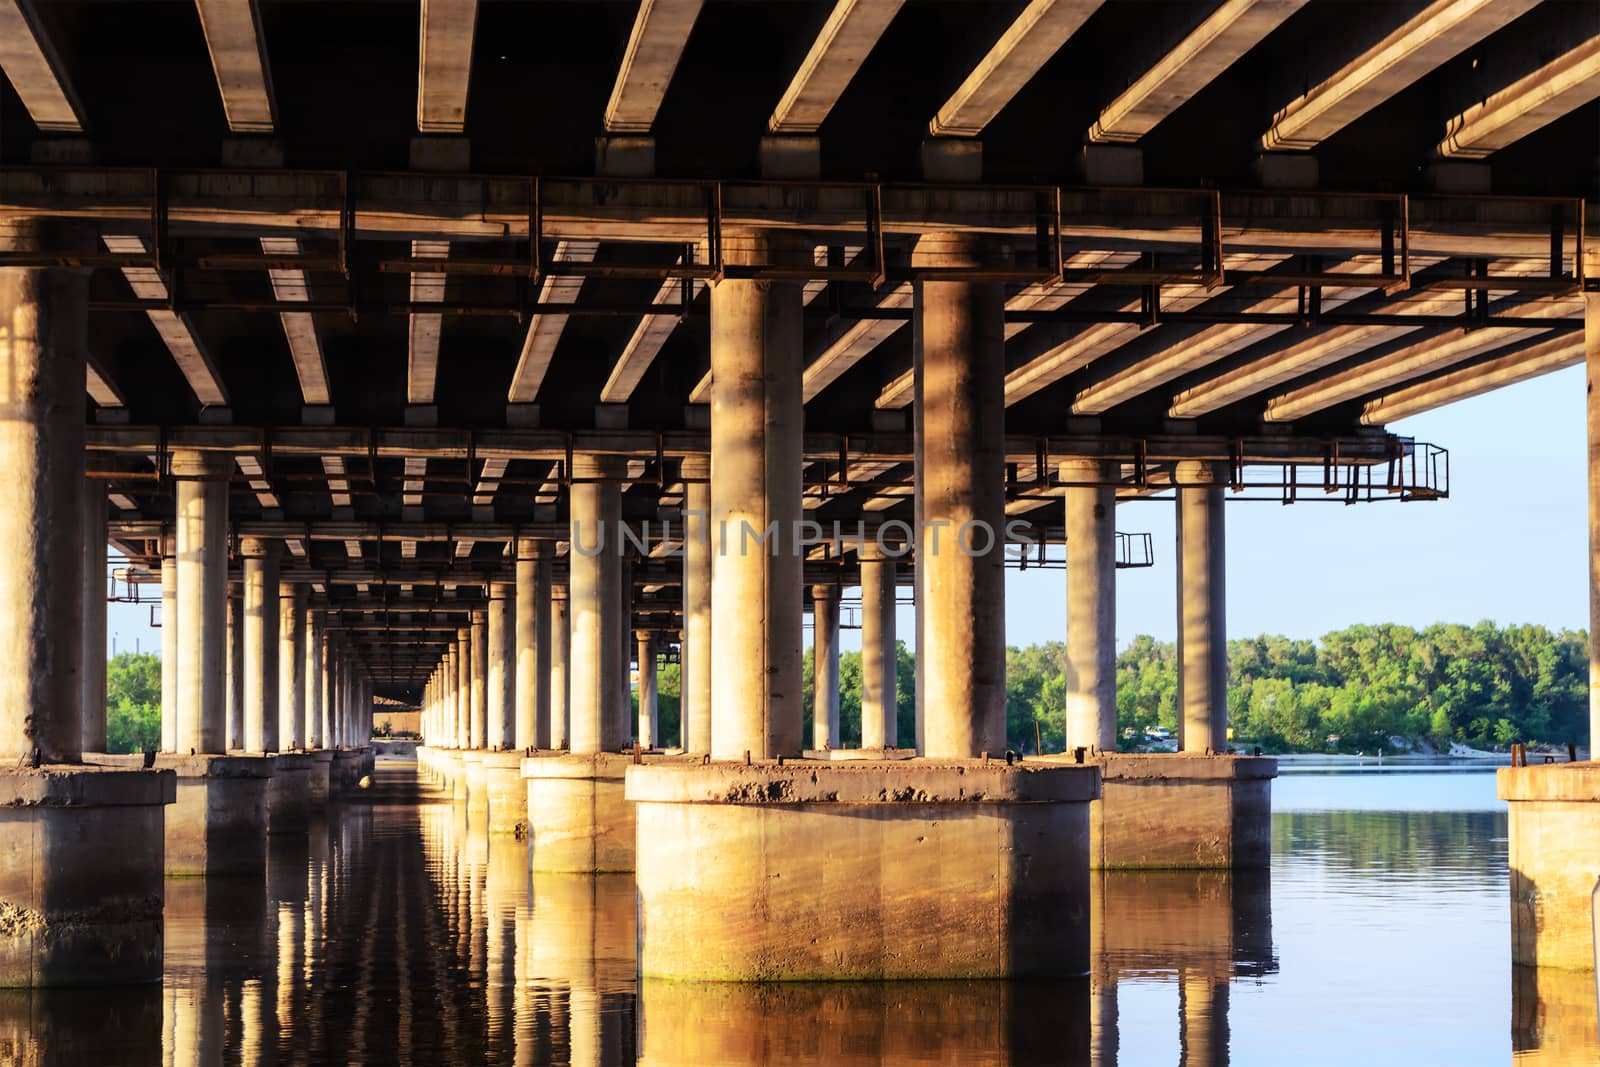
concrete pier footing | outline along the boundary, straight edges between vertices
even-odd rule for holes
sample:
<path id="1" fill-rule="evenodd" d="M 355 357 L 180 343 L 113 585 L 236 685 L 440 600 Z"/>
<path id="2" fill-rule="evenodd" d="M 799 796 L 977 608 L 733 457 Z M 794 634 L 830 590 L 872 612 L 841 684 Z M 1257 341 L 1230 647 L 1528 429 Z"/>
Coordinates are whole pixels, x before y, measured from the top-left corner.
<path id="1" fill-rule="evenodd" d="M 527 833 L 528 791 L 520 770 L 524 757 L 521 749 L 484 753 L 481 762 L 486 793 L 490 832 L 522 836 Z"/>
<path id="2" fill-rule="evenodd" d="M 310 753 L 313 763 L 309 777 L 309 794 L 313 818 L 321 814 L 330 797 L 332 768 L 334 754 L 332 750 L 321 749 Z"/>
<path id="3" fill-rule="evenodd" d="M 317 765 L 316 757 L 310 753 L 281 753 L 274 757 L 274 770 L 267 789 L 268 817 L 268 831 L 272 833 L 305 833 L 309 828 L 312 815 L 313 776 Z"/>
<path id="4" fill-rule="evenodd" d="M 637 822 L 641 976 L 706 981 L 771 981 L 1063 977 L 1086 974 L 1090 965 L 1089 805 L 1099 794 L 1099 768 L 974 760 L 906 762 L 785 762 L 640 765 L 627 768 L 626 798 Z"/>
<path id="5" fill-rule="evenodd" d="M 532 842 L 531 867 L 533 871 L 557 873 L 592 873 L 625 872 L 635 870 L 636 830 L 634 806 L 624 799 L 624 778 L 633 756 L 613 753 L 578 754 L 550 753 L 523 758 L 520 771 L 526 783 L 528 833 Z M 641 757 L 658 760 L 664 757 Z"/>
<path id="6" fill-rule="evenodd" d="M 1583 762 L 1502 768 L 1497 773 L 1499 798 L 1508 802 L 1508 831 L 1513 963 L 1545 969 L 1594 970 L 1595 948 L 1590 902 L 1600 871 L 1600 763 Z"/>
<path id="7" fill-rule="evenodd" d="M 175 804 L 165 812 L 165 873 L 170 877 L 195 877 L 261 873 L 265 869 L 269 786 L 277 758 L 269 755 L 158 755 L 155 769 L 176 771 Z M 143 758 L 135 755 L 126 759 L 135 764 Z"/>
<path id="8" fill-rule="evenodd" d="M 0 811 L 0 987 L 110 985 L 161 982 L 163 954 L 163 832 L 165 807 L 176 800 L 176 776 L 170 771 L 149 771 L 91 766 L 47 765 L 37 769 L 8 769 L 0 773 L 0 790 L 8 801 Z"/>
<path id="9" fill-rule="evenodd" d="M 489 807 L 488 791 L 484 763 L 485 752 L 478 750 L 468 750 L 461 753 L 462 774 L 465 782 L 466 792 L 465 800 L 468 812 L 476 814 L 487 814 Z"/>
<path id="10" fill-rule="evenodd" d="M 348 794 L 357 789 L 360 778 L 367 772 L 367 755 L 360 749 L 340 749 L 335 752 L 330 779 L 332 792 L 336 795 Z"/>
<path id="11" fill-rule="evenodd" d="M 1268 867 L 1270 859 L 1270 786 L 1278 771 L 1274 758 L 1196 753 L 1148 754 L 1099 753 L 1089 760 L 1101 767 L 1101 798 L 1091 806 L 1091 867 L 1095 869 L 1255 869 Z M 1044 763 L 1065 763 L 1074 757 L 1045 757 Z"/>

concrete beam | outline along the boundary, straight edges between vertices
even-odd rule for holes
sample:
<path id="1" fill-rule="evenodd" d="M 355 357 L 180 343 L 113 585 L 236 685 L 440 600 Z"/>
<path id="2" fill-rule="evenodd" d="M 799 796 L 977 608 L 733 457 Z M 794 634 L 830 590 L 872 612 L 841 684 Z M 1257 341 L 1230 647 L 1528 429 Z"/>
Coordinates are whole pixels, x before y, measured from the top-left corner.
<path id="1" fill-rule="evenodd" d="M 86 353 L 87 387 L 88 394 L 100 408 L 126 408 L 126 400 L 122 391 L 114 381 L 98 358 L 92 352 Z"/>
<path id="2" fill-rule="evenodd" d="M 420 12 L 417 128 L 422 133 L 463 133 L 478 0 L 422 0 Z"/>
<path id="3" fill-rule="evenodd" d="M 1273 124 L 1261 137 L 1261 146 L 1268 151 L 1309 150 L 1447 61 L 1498 30 L 1536 5 L 1539 0 L 1433 0 L 1427 7 L 1277 113 Z"/>
<path id="4" fill-rule="evenodd" d="M 618 359 L 600 393 L 600 402 L 604 404 L 627 403 L 654 359 L 678 325 L 678 318 L 662 315 L 647 315 L 642 318 Z M 673 303 L 680 298 L 682 287 L 679 279 L 666 279 L 651 302 L 657 306 Z M 702 279 L 693 279 L 691 300 L 698 297 L 706 285 Z"/>
<path id="5" fill-rule="evenodd" d="M 1227 0 L 1101 112 L 1088 134 L 1089 142 L 1133 144 L 1204 88 L 1305 4 L 1307 0 Z"/>
<path id="6" fill-rule="evenodd" d="M 328 405 L 332 402 L 323 350 L 313 317 L 309 312 L 283 312 L 279 315 L 291 353 L 304 405 Z M 296 269 L 273 269 L 268 272 L 276 299 L 281 302 L 304 302 L 310 298 L 305 271 Z M 295 256 L 301 252 L 299 239 L 262 237 L 261 242 L 263 252 L 269 255 Z"/>
<path id="7" fill-rule="evenodd" d="M 1177 394 L 1168 412 L 1171 418 L 1195 418 L 1333 364 L 1369 348 L 1404 337 L 1421 327 L 1368 324 L 1325 328 L 1247 361 Z M 1460 306 L 1460 295 L 1429 293 L 1422 298 L 1401 301 L 1391 309 L 1397 314 L 1441 314 Z"/>
<path id="8" fill-rule="evenodd" d="M 274 101 L 257 0 L 195 0 L 230 130 L 235 133 L 271 133 L 274 129 Z"/>
<path id="9" fill-rule="evenodd" d="M 442 315 L 414 312 L 409 317 L 407 380 L 407 404 L 428 406 L 434 402 L 438 357 L 442 327 Z M 410 274 L 409 297 L 412 304 L 443 301 L 447 275 L 441 273 L 418 273 Z M 449 258 L 449 241 L 412 241 L 412 256 L 419 258 Z"/>
<path id="10" fill-rule="evenodd" d="M 175 360 L 199 403 L 207 407 L 227 407 L 228 397 L 215 361 L 201 344 L 187 314 L 153 309 L 146 312 Z M 144 267 L 125 267 L 121 271 L 137 298 L 147 300 L 167 300 L 169 293 L 158 271 Z M 120 236 L 106 235 L 102 239 L 108 251 L 120 254 L 142 254 L 148 251 L 144 239 L 136 236 Z"/>
<path id="11" fill-rule="evenodd" d="M 0 0 L 0 65 L 39 129 L 50 132 L 75 133 L 83 131 L 83 114 L 81 105 L 66 76 L 62 62 L 39 28 L 31 0 Z"/>
<path id="12" fill-rule="evenodd" d="M 1546 332 L 1535 328 L 1485 327 L 1469 331 L 1455 331 L 1419 342 L 1318 381 L 1272 398 L 1267 404 L 1263 418 L 1269 422 L 1290 422 L 1343 402 L 1370 395 L 1427 373 L 1457 364 L 1501 346 L 1540 336 Z M 1539 302 L 1518 309 L 1527 317 L 1567 318 L 1571 308 L 1555 302 Z"/>
<path id="13" fill-rule="evenodd" d="M 976 137 L 1071 36 L 1100 7 L 1103 0 L 1031 0 L 931 120 L 929 130 L 933 136 Z"/>
<path id="14" fill-rule="evenodd" d="M 1129 323 L 1097 323 L 1087 327 L 1061 343 L 1007 373 L 1005 389 L 1006 405 L 1010 406 L 1057 382 L 1105 354 L 1130 341 L 1140 333 L 1141 326 Z M 1119 309 L 1125 312 L 1138 311 L 1139 301 L 1132 301 Z"/>
<path id="15" fill-rule="evenodd" d="M 768 131 L 775 134 L 809 134 L 816 133 L 905 0 L 836 0 L 835 6 L 769 120 Z"/>
<path id="16" fill-rule="evenodd" d="M 624 57 L 603 118 L 606 133 L 649 133 L 702 6 L 703 0 L 641 0 Z"/>
<path id="17" fill-rule="evenodd" d="M 1585 358 L 1583 337 L 1573 332 L 1526 345 L 1510 346 L 1505 355 L 1405 386 L 1368 401 L 1363 408 L 1360 420 L 1364 425 L 1379 426 L 1566 368 L 1582 364 Z"/>
<path id="18" fill-rule="evenodd" d="M 1444 139 L 1433 150 L 1439 158 L 1483 159 L 1572 111 L 1600 97 L 1600 34 L 1497 92 L 1448 121 Z"/>
<path id="19" fill-rule="evenodd" d="M 802 384 L 802 402 L 808 402 L 872 352 L 881 343 L 907 324 L 907 319 L 858 319 L 804 368 Z M 912 285 L 904 283 L 890 289 L 879 301 L 878 308 L 911 308 L 913 303 Z M 909 403 L 909 390 L 904 395 Z"/>
<path id="20" fill-rule="evenodd" d="M 535 402 L 568 320 L 567 315 L 541 315 L 532 317 L 507 396 L 508 403 L 523 404 Z M 542 282 L 539 303 L 571 304 L 577 301 L 583 285 L 583 277 L 549 275 Z M 553 259 L 560 262 L 591 263 L 597 254 L 598 241 L 562 241 L 557 244 Z"/>

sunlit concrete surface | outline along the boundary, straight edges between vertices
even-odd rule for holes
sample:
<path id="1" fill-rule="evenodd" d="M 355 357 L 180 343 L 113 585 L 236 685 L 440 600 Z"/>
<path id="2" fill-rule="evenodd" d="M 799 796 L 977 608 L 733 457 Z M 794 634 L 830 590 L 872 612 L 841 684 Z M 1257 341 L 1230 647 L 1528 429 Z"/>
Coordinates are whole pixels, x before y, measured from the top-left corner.
<path id="1" fill-rule="evenodd" d="M 1500 797 L 1509 803 L 1509 857 L 1511 884 L 1512 959 L 1516 964 L 1540 969 L 1569 969 L 1593 972 L 1596 961 L 1591 901 L 1600 873 L 1600 765 L 1587 762 L 1504 768 L 1497 772 Z"/>

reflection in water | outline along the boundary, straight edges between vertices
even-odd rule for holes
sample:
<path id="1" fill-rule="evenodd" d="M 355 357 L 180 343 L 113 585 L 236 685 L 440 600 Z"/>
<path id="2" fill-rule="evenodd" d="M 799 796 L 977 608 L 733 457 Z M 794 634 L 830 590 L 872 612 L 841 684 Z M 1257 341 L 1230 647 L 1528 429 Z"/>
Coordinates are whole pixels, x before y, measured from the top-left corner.
<path id="1" fill-rule="evenodd" d="M 520 1065 L 991 1064 L 1284 1064 L 1412 1063 L 1502 1064 L 1600 1063 L 1590 977 L 1510 969 L 1503 813 L 1428 811 L 1426 794 L 1406 799 L 1403 775 L 1383 783 L 1398 794 L 1394 811 L 1299 810 L 1274 817 L 1274 868 L 1269 872 L 1117 872 L 1093 876 L 1093 973 L 1080 981 L 716 986 L 636 980 L 635 897 L 630 876 L 529 875 L 526 842 L 497 834 L 415 778 L 411 764 L 382 764 L 374 787 L 302 836 L 272 836 L 267 878 L 168 881 L 165 984 L 157 988 L 0 994 L 0 1062 L 51 1064 L 197 1064 L 495 1063 Z M 1319 804 L 1337 793 L 1332 777 L 1318 780 Z"/>

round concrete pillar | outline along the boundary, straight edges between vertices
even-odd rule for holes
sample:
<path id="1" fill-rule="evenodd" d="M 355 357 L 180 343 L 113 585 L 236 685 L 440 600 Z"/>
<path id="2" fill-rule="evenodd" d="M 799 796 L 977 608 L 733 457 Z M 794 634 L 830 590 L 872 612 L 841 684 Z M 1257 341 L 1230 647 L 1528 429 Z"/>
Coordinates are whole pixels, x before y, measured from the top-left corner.
<path id="1" fill-rule="evenodd" d="M 1180 749 L 1184 751 L 1224 751 L 1227 746 L 1227 662 L 1225 609 L 1226 594 L 1223 495 L 1224 470 L 1214 463 L 1188 461 L 1177 464 L 1178 504 L 1178 708 Z"/>
<path id="2" fill-rule="evenodd" d="M 228 747 L 231 751 L 244 750 L 244 619 L 242 585 L 230 581 L 228 597 L 228 644 L 227 667 L 228 721 Z"/>
<path id="3" fill-rule="evenodd" d="M 512 583 L 493 583 L 490 588 L 487 633 L 488 642 L 486 692 L 487 742 L 489 747 L 505 750 L 516 747 L 517 733 L 514 647 L 516 604 L 516 585 Z"/>
<path id="4" fill-rule="evenodd" d="M 298 751 L 304 748 L 305 696 L 305 639 L 304 628 L 306 591 L 302 585 L 280 580 L 279 591 L 279 720 L 278 736 L 279 749 L 283 751 Z"/>
<path id="5" fill-rule="evenodd" d="M 684 529 L 685 543 L 683 585 L 683 637 L 680 660 L 680 717 L 683 748 L 688 753 L 703 754 L 711 751 L 711 601 L 712 543 L 708 523 L 710 507 L 710 456 L 691 456 L 682 460 L 681 473 L 685 486 Z"/>
<path id="6" fill-rule="evenodd" d="M 0 388 L 0 552 L 0 630 L 11 666 L 0 677 L 0 758 L 10 764 L 37 751 L 45 763 L 77 762 L 83 749 L 83 567 L 84 421 L 87 273 L 0 266 L 0 359 L 4 359 L 4 384 Z M 26 252 L 56 244 L 57 233 L 40 222 L 0 223 L 0 250 Z"/>
<path id="7" fill-rule="evenodd" d="M 1589 546 L 1589 594 L 1590 616 L 1589 639 L 1589 738 L 1591 753 L 1600 750 L 1600 291 L 1584 293 L 1585 325 L 1585 352 L 1587 383 L 1586 401 Z M 1600 269 L 1600 256 L 1591 251 L 1587 253 L 1590 278 Z"/>
<path id="8" fill-rule="evenodd" d="M 1116 545 L 1114 484 L 1120 474 L 1116 463 L 1093 459 L 1064 460 L 1059 471 L 1064 487 L 1067 602 L 1065 728 L 1066 749 L 1085 747 L 1115 752 L 1117 740 L 1115 617 L 1115 575 Z"/>
<path id="9" fill-rule="evenodd" d="M 456 641 L 455 670 L 456 682 L 455 705 L 457 746 L 462 749 L 473 748 L 472 737 L 472 634 L 470 626 L 458 628 Z"/>
<path id="10" fill-rule="evenodd" d="M 568 586 L 552 584 L 550 604 L 550 667 L 549 672 L 550 738 L 548 747 L 552 749 L 566 749 L 569 744 L 569 665 L 570 629 Z"/>
<path id="11" fill-rule="evenodd" d="M 106 750 L 107 678 L 107 501 L 104 483 L 96 479 L 86 479 L 83 484 L 83 603 L 82 608 L 83 630 L 82 704 L 83 710 L 82 751 L 101 753 Z"/>
<path id="12" fill-rule="evenodd" d="M 480 608 L 471 612 L 471 747 L 476 750 L 489 748 L 487 705 L 489 644 L 487 630 L 487 611 Z"/>
<path id="13" fill-rule="evenodd" d="M 802 287 L 796 282 L 724 279 L 711 289 L 711 368 L 712 372 L 710 529 L 712 534 L 712 756 L 721 760 L 798 754 L 802 748 L 802 560 L 797 527 L 802 516 L 801 489 L 803 418 L 801 384 L 803 356 Z M 728 263 L 762 264 L 784 258 L 798 249 L 758 238 L 725 238 L 724 253 Z"/>
<path id="14" fill-rule="evenodd" d="M 330 748 L 335 746 L 333 721 L 334 699 L 332 688 L 332 659 L 334 655 L 334 643 L 326 631 L 326 621 L 324 621 L 322 634 L 319 641 L 320 649 L 319 653 L 320 721 L 320 745 Z"/>
<path id="15" fill-rule="evenodd" d="M 574 457 L 570 503 L 571 524 L 568 609 L 570 614 L 569 699 L 569 740 L 572 753 L 587 754 L 618 749 L 623 744 L 619 717 L 622 646 L 614 619 L 621 603 L 620 496 L 618 483 L 626 468 L 616 457 L 580 454 Z"/>
<path id="16" fill-rule="evenodd" d="M 179 626 L 177 748 L 180 753 L 219 754 L 226 750 L 225 652 L 226 646 L 227 542 L 227 492 L 233 461 L 231 455 L 179 449 L 170 456 L 171 472 L 177 483 L 178 622 Z"/>
<path id="17" fill-rule="evenodd" d="M 161 573 L 162 606 L 161 613 L 161 710 L 162 722 L 160 750 L 168 753 L 177 751 L 178 659 L 178 630 L 176 540 L 174 535 L 169 534 L 164 537 Z"/>
<path id="18" fill-rule="evenodd" d="M 654 636 L 650 631 L 638 630 L 636 634 L 639 689 L 637 739 L 641 748 L 650 749 L 660 747 L 656 661 Z"/>
<path id="19" fill-rule="evenodd" d="M 551 748 L 551 559 L 553 546 L 539 540 L 520 538 L 516 542 L 516 572 L 513 676 L 514 726 L 511 747 L 546 749 Z"/>
<path id="20" fill-rule="evenodd" d="M 618 607 L 613 619 L 614 638 L 618 645 L 618 657 L 617 700 L 611 711 L 615 721 L 612 731 L 618 739 L 619 745 L 627 745 L 634 735 L 632 678 L 631 671 L 634 656 L 632 560 L 625 555 L 618 563 Z"/>
<path id="21" fill-rule="evenodd" d="M 869 749 L 893 748 L 898 746 L 898 706 L 896 620 L 897 563 L 894 557 L 867 543 L 860 552 L 862 612 L 861 709 L 861 747 Z"/>
<path id="22" fill-rule="evenodd" d="M 306 749 L 320 749 L 322 745 L 322 641 L 324 618 L 323 611 L 308 608 L 305 613 L 304 626 L 304 654 L 303 687 L 305 707 L 303 741 Z"/>
<path id="23" fill-rule="evenodd" d="M 243 600 L 244 628 L 243 672 L 243 749 L 253 752 L 269 752 L 278 750 L 278 634 L 279 622 L 277 545 L 259 538 L 245 537 L 240 541 L 240 552 L 244 560 Z"/>
<path id="24" fill-rule="evenodd" d="M 813 612 L 813 725 L 812 748 L 822 752 L 839 746 L 839 591 L 834 585 L 817 585 L 812 588 Z"/>
<path id="25" fill-rule="evenodd" d="M 1004 291 L 997 281 L 928 280 L 917 281 L 914 290 L 913 337 L 919 513 L 915 556 L 921 575 L 919 659 L 923 659 L 925 756 L 968 758 L 1005 749 L 1004 482 Z M 914 249 L 913 266 L 931 268 L 974 268 L 992 264 L 997 257 L 982 241 L 968 236 L 942 234 L 923 237 Z"/>

